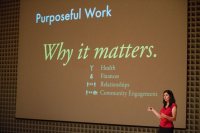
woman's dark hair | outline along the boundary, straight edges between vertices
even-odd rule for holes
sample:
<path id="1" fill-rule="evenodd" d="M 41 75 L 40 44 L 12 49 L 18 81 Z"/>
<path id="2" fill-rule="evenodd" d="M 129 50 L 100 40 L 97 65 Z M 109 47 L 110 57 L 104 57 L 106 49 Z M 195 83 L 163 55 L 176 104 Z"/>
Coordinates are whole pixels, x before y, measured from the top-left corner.
<path id="1" fill-rule="evenodd" d="M 169 94 L 170 98 L 169 103 L 169 108 L 174 102 L 175 104 L 175 99 L 172 91 L 170 90 L 166 90 L 162 93 L 164 94 L 165 93 Z M 164 108 L 167 104 L 167 103 L 164 99 L 163 97 L 163 106 Z"/>

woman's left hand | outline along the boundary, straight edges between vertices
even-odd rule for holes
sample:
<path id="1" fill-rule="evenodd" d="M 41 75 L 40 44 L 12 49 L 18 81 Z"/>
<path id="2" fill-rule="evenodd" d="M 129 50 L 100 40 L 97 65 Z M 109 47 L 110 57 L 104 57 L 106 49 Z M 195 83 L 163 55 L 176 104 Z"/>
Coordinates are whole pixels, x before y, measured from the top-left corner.
<path id="1" fill-rule="evenodd" d="M 163 113 L 162 112 L 160 116 L 162 117 L 160 118 L 168 118 L 166 117 L 168 116 Z"/>

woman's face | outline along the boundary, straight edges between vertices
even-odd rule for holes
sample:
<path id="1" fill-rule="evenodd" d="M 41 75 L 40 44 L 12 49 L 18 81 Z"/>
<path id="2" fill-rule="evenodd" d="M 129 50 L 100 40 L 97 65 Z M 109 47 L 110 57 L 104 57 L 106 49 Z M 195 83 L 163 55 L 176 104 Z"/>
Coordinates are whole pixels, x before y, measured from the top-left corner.
<path id="1" fill-rule="evenodd" d="M 169 102 L 170 98 L 169 94 L 168 94 L 166 91 L 163 95 L 164 100 L 167 102 Z"/>

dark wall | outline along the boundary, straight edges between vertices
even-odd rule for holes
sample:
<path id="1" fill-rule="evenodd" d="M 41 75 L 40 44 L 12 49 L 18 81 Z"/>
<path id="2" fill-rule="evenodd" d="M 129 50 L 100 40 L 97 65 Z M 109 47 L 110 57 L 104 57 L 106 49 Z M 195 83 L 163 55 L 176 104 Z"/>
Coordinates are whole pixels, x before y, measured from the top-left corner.
<path id="1" fill-rule="evenodd" d="M 80 133 L 130 133 L 134 132 L 145 133 L 149 133 L 156 132 L 157 128 L 144 127 L 126 126 L 95 124 L 83 123 L 63 122 L 53 121 L 37 120 L 17 119 L 15 118 L 16 106 L 17 80 L 18 47 L 19 29 L 19 16 L 20 0 L 0 0 L 0 133 L 9 133 L 13 132 L 24 133 L 22 132 L 31 133 L 55 132 Z M 187 48 L 188 46 L 187 55 L 187 109 L 186 121 L 187 129 L 175 129 L 175 133 L 200 133 L 200 0 L 188 0 L 188 41 Z M 141 115 L 141 119 L 144 119 Z"/>

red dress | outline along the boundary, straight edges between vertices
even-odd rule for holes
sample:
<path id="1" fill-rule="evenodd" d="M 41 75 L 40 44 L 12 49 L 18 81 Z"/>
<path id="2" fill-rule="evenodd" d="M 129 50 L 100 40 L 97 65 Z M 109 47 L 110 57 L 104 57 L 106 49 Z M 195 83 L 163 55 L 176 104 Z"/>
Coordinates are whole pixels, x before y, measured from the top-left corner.
<path id="1" fill-rule="evenodd" d="M 160 111 L 160 115 L 162 113 L 168 116 L 172 117 L 172 108 L 177 106 L 176 105 L 174 102 L 171 106 L 166 108 L 164 106 Z M 172 128 L 173 126 L 173 122 L 168 120 L 165 118 L 161 118 L 160 121 L 160 127 L 167 128 Z"/>

